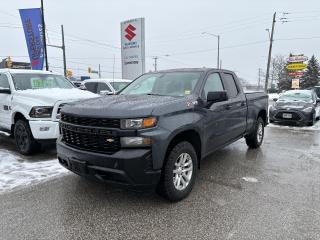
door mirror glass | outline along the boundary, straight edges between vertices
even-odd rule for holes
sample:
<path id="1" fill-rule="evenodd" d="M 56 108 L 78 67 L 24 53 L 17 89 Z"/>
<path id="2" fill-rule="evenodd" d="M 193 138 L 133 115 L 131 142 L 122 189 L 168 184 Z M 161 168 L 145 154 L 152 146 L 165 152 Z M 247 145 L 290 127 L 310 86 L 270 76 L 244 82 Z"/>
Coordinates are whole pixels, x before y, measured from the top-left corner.
<path id="1" fill-rule="evenodd" d="M 11 90 L 8 88 L 0 88 L 0 94 L 11 94 Z"/>
<path id="2" fill-rule="evenodd" d="M 213 104 L 211 103 L 226 101 L 228 100 L 228 97 L 226 91 L 218 91 L 214 92 L 208 92 L 207 97 L 207 102 Z"/>

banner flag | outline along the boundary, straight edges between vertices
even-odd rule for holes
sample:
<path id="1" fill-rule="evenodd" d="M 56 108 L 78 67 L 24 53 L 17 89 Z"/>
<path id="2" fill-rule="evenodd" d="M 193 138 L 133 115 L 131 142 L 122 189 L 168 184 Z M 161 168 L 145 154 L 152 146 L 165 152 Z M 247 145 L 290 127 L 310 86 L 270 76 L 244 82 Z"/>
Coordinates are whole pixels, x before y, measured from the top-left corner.
<path id="1" fill-rule="evenodd" d="M 30 9 L 19 9 L 24 31 L 26 41 L 30 60 L 31 68 L 35 70 L 42 70 L 44 63 L 44 52 L 43 35 L 42 20 L 42 16 L 40 8 L 34 8 Z"/>

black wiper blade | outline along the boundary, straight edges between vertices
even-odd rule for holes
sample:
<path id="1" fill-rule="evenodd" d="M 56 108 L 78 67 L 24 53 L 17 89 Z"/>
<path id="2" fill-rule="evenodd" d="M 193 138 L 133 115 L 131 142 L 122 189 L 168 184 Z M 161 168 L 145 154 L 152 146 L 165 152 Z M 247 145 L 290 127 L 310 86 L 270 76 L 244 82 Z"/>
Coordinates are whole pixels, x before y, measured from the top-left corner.
<path id="1" fill-rule="evenodd" d="M 149 93 L 146 95 L 155 96 L 162 96 L 164 95 L 153 93 Z"/>

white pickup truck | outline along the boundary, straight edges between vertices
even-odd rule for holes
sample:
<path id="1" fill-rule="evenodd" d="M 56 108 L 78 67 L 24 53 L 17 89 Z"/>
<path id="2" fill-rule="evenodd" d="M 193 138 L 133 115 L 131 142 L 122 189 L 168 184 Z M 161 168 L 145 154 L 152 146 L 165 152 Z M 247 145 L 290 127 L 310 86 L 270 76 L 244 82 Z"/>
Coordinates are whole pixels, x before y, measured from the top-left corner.
<path id="1" fill-rule="evenodd" d="M 66 79 L 61 75 L 46 71 L 26 70 L 0 69 L 0 129 L 9 133 L 14 136 L 19 152 L 25 155 L 30 155 L 39 149 L 42 141 L 58 139 L 59 133 L 59 126 L 60 110 L 63 105 L 70 102 L 78 100 L 98 97 L 100 96 L 88 91 L 83 91 L 76 88 Z"/>

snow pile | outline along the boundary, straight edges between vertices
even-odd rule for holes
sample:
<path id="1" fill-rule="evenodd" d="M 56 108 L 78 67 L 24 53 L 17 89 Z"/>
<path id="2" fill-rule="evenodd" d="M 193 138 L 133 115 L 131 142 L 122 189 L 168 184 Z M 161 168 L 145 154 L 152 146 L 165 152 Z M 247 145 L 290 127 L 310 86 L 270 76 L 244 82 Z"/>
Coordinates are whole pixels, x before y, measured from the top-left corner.
<path id="1" fill-rule="evenodd" d="M 57 159 L 38 161 L 33 161 L 21 159 L 18 155 L 13 154 L 13 153 L 6 150 L 1 149 L 0 154 L 0 193 L 19 187 L 21 187 L 39 182 L 52 177 L 67 173 L 67 170 L 60 166 Z"/>

